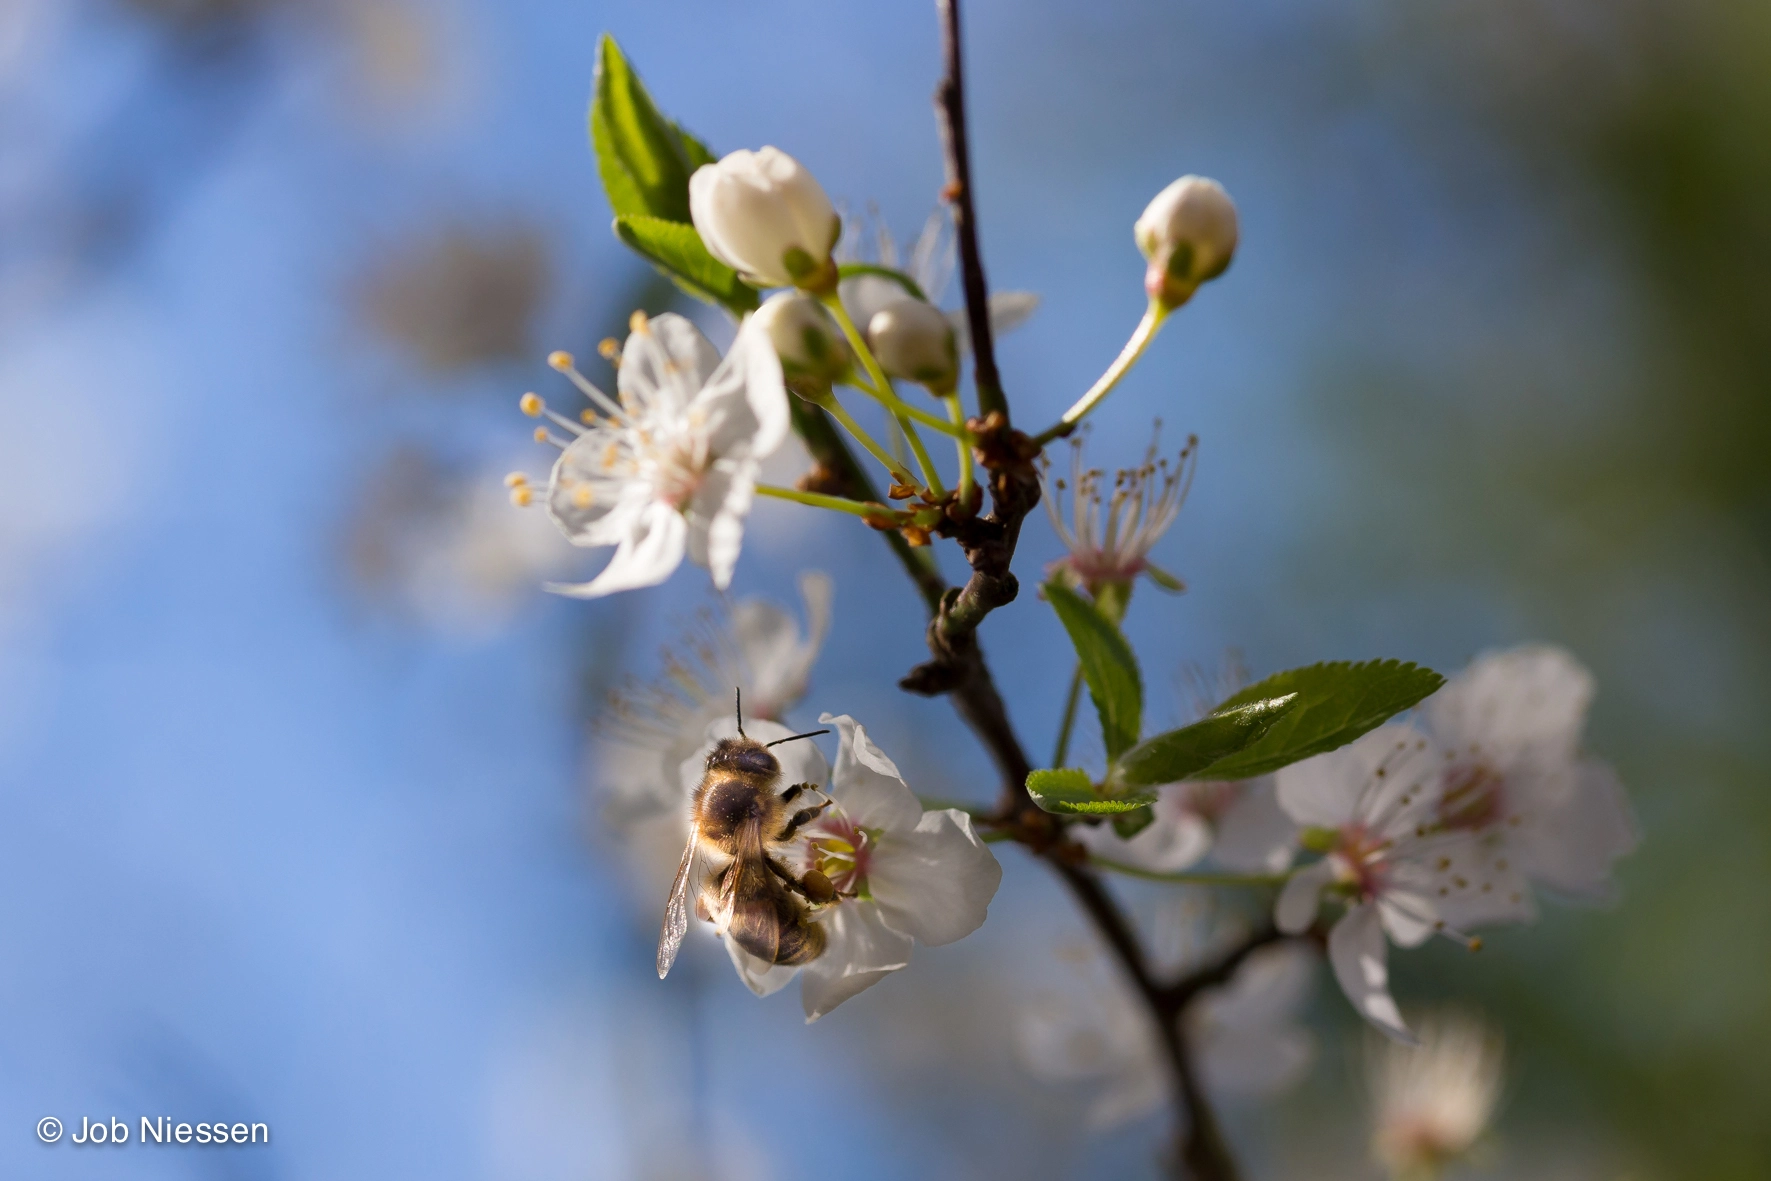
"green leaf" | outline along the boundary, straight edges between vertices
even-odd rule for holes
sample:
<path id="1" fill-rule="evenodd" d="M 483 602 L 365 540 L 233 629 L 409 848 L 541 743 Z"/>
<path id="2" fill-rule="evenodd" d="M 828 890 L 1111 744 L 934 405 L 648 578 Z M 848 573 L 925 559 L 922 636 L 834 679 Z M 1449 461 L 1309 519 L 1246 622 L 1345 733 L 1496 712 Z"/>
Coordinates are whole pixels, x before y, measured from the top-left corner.
<path id="1" fill-rule="evenodd" d="M 687 182 L 695 166 L 712 158 L 707 149 L 662 115 L 613 38 L 605 34 L 599 46 L 589 121 L 591 137 L 605 191 L 617 216 L 650 216 L 683 223 L 691 222 Z"/>
<path id="2" fill-rule="evenodd" d="M 1257 742 L 1301 703 L 1300 693 L 1293 693 L 1220 709 L 1187 726 L 1147 739 L 1125 754 L 1115 771 L 1114 781 L 1135 786 L 1151 786 L 1181 781 L 1190 778 L 1218 778 L 1214 765 Z"/>
<path id="3" fill-rule="evenodd" d="M 671 277 L 688 293 L 709 302 L 720 303 L 740 314 L 755 309 L 758 304 L 758 292 L 738 278 L 735 271 L 721 263 L 710 254 L 692 225 L 646 216 L 620 216 L 615 219 L 614 229 L 618 238 Z"/>
<path id="4" fill-rule="evenodd" d="M 1230 697 L 1213 712 L 1220 713 L 1233 707 L 1294 693 L 1299 701 L 1257 741 L 1208 768 L 1210 779 L 1239 779 L 1265 774 L 1306 758 L 1343 746 L 1436 692 L 1445 679 L 1430 669 L 1394 660 L 1359 663 L 1324 663 L 1278 673 Z"/>
<path id="5" fill-rule="evenodd" d="M 1061 582 L 1047 582 L 1045 593 L 1070 637 L 1100 720 L 1108 758 L 1112 762 L 1137 742 L 1141 724 L 1141 681 L 1135 657 L 1120 631 L 1089 601 Z"/>
<path id="6" fill-rule="evenodd" d="M 1096 789 L 1087 772 L 1077 769 L 1034 770 L 1028 777 L 1026 787 L 1035 804 L 1047 812 L 1062 815 L 1112 815 L 1131 812 L 1152 804 L 1156 798 L 1154 793 L 1104 794 Z"/>

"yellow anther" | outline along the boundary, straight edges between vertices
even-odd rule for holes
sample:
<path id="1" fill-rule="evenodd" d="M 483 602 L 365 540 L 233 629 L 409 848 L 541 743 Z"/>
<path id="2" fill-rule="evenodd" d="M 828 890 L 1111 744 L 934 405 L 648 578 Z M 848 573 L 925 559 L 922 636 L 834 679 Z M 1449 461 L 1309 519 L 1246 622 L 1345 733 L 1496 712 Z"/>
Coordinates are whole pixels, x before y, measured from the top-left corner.
<path id="1" fill-rule="evenodd" d="M 528 478 L 525 473 L 519 472 L 511 472 L 504 477 L 504 485 L 508 488 L 517 488 L 528 484 Z"/>
<path id="2" fill-rule="evenodd" d="M 530 417 L 539 417 L 545 409 L 545 403 L 538 395 L 532 392 L 528 392 L 523 395 L 519 402 L 519 407 L 522 413 Z"/>
<path id="3" fill-rule="evenodd" d="M 573 505 L 580 510 L 587 509 L 592 505 L 594 497 L 592 488 L 587 484 L 580 484 L 573 492 Z"/>
<path id="4" fill-rule="evenodd" d="M 549 433 L 545 427 L 537 427 L 533 435 L 535 442 L 544 443 L 549 441 Z"/>
<path id="5" fill-rule="evenodd" d="M 528 485 L 521 485 L 512 488 L 510 494 L 510 500 L 513 506 L 520 507 L 527 507 L 533 502 L 533 491 Z"/>
<path id="6" fill-rule="evenodd" d="M 612 363 L 617 363 L 621 352 L 619 344 L 612 336 L 601 341 L 597 347 L 597 351 L 603 359 Z"/>
<path id="7" fill-rule="evenodd" d="M 1483 940 L 1479 937 L 1472 937 L 1468 945 L 1468 950 L 1472 952 L 1479 952 L 1483 946 Z"/>
<path id="8" fill-rule="evenodd" d="M 571 353 L 562 350 L 558 350 L 549 354 L 547 361 L 550 367 L 562 372 L 569 370 L 574 367 L 574 359 Z"/>
<path id="9" fill-rule="evenodd" d="M 580 421 L 586 425 L 595 425 L 598 420 L 597 416 L 593 410 L 585 409 L 580 412 Z"/>
<path id="10" fill-rule="evenodd" d="M 649 319 L 643 311 L 637 310 L 630 317 L 629 326 L 632 333 L 643 335 L 649 335 Z"/>

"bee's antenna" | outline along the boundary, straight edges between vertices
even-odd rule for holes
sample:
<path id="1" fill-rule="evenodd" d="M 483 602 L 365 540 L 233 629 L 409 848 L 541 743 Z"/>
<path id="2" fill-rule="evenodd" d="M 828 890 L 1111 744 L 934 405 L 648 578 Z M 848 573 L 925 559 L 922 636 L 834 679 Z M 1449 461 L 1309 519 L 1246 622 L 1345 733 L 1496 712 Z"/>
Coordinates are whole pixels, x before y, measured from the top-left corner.
<path id="1" fill-rule="evenodd" d="M 741 737 L 748 737 L 744 734 L 742 723 L 741 687 L 735 687 L 735 710 L 738 735 Z"/>
<path id="2" fill-rule="evenodd" d="M 816 731 L 792 735 L 788 737 L 764 744 L 766 748 L 797 740 L 831 733 L 827 728 Z"/>

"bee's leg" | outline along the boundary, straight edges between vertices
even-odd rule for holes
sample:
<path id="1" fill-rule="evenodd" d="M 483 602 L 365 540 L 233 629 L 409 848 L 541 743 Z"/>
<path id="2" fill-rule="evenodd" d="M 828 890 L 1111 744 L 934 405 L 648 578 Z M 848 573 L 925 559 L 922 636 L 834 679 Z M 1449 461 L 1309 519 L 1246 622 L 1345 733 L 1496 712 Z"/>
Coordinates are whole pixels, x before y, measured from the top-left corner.
<path id="1" fill-rule="evenodd" d="M 788 869 L 773 858 L 768 858 L 769 867 L 787 886 L 810 902 L 821 905 L 833 900 L 836 893 L 825 875 L 815 870 L 810 870 L 802 877 L 797 877 Z"/>
<path id="2" fill-rule="evenodd" d="M 823 794 L 815 784 L 809 783 L 800 783 L 789 786 L 781 795 L 782 803 L 789 803 L 803 793 Z"/>
<path id="3" fill-rule="evenodd" d="M 790 840 L 807 823 L 814 819 L 830 806 L 830 800 L 816 806 L 799 810 L 788 821 L 780 833 L 774 839 L 778 842 Z"/>

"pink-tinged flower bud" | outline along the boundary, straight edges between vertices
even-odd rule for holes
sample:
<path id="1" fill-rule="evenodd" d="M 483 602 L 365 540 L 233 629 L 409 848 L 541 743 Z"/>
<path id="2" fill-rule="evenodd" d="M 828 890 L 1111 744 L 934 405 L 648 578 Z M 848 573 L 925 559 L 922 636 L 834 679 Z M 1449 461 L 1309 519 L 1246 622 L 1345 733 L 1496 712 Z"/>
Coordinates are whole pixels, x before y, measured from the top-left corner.
<path id="1" fill-rule="evenodd" d="M 825 385 L 838 380 L 850 369 L 853 358 L 851 350 L 834 320 L 816 298 L 799 292 L 780 292 L 765 300 L 753 317 L 756 327 L 767 334 L 781 361 L 787 379 L 809 379 Z"/>
<path id="2" fill-rule="evenodd" d="M 795 159 L 771 145 L 756 151 L 738 150 L 714 164 L 701 166 L 690 179 L 690 205 L 693 224 L 710 252 L 750 282 L 761 287 L 797 286 L 821 292 L 833 288 L 837 275 L 831 255 L 841 223 L 819 182 Z"/>
<path id="3" fill-rule="evenodd" d="M 867 326 L 867 340 L 882 369 L 890 376 L 920 383 L 939 393 L 949 392 L 957 381 L 958 371 L 957 347 L 952 325 L 941 311 L 921 300 L 906 298 L 897 301 L 874 314 Z"/>
<path id="4" fill-rule="evenodd" d="M 1220 275 L 1230 264 L 1238 242 L 1238 221 L 1235 205 L 1220 184 L 1207 178 L 1187 175 L 1168 185 L 1151 201 L 1134 226 L 1135 240 L 1149 263 L 1144 284 L 1150 297 L 1170 309 L 1185 303 L 1200 284 Z"/>

